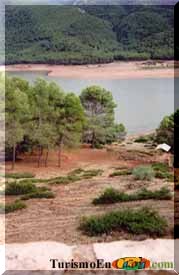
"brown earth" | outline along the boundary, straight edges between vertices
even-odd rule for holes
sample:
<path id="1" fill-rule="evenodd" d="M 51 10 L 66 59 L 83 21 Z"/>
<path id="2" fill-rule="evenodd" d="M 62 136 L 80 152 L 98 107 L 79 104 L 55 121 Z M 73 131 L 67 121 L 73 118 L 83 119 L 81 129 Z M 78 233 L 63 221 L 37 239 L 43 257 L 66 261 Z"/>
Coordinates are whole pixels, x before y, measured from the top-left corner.
<path id="1" fill-rule="evenodd" d="M 104 235 L 99 237 L 88 237 L 82 234 L 78 229 L 80 219 L 84 216 L 106 213 L 112 210 L 131 208 L 136 208 L 144 206 L 150 207 L 156 210 L 167 219 L 169 226 L 168 232 L 165 237 L 172 238 L 173 222 L 173 200 L 169 201 L 154 201 L 152 200 L 120 203 L 106 206 L 94 206 L 91 201 L 102 192 L 107 187 L 111 186 L 121 191 L 133 192 L 143 187 L 147 187 L 154 190 L 166 185 L 173 191 L 173 183 L 169 183 L 159 179 L 155 179 L 151 182 L 143 181 L 134 181 L 133 176 L 123 176 L 112 178 L 108 175 L 113 171 L 115 167 L 134 167 L 142 163 L 148 163 L 158 160 L 163 160 L 167 158 L 165 154 L 159 155 L 155 153 L 141 156 L 141 152 L 127 150 L 121 146 L 120 152 L 105 150 L 94 150 L 87 148 L 79 149 L 76 151 L 65 152 L 63 156 L 63 164 L 61 169 L 56 166 L 56 152 L 51 152 L 47 168 L 43 167 L 39 168 L 36 167 L 35 157 L 23 157 L 21 161 L 17 162 L 15 172 L 34 172 L 37 178 L 48 178 L 63 175 L 72 170 L 79 167 L 87 169 L 103 169 L 103 175 L 95 178 L 72 183 L 65 185 L 61 185 L 51 186 L 56 196 L 55 199 L 36 199 L 27 201 L 27 208 L 16 212 L 7 214 L 6 217 L 6 243 L 19 242 L 50 241 L 56 241 L 68 244 L 85 243 L 130 239 L 140 240 L 148 237 L 144 235 L 140 236 L 135 236 L 122 232 L 114 233 L 108 236 Z M 10 163 L 6 166 L 9 173 Z M 7 201 L 13 200 L 7 197 Z"/>
<path id="2" fill-rule="evenodd" d="M 46 72 L 49 76 L 64 77 L 68 78 L 89 79 L 114 79 L 145 78 L 159 78 L 163 77 L 166 78 L 174 78 L 174 61 L 169 61 L 165 60 L 163 61 L 144 61 L 134 62 L 136 61 L 130 62 L 115 62 L 107 64 L 85 65 L 61 65 L 39 64 L 25 64 L 7 65 L 5 68 L 6 71 L 42 71 Z M 178 67 L 175 70 L 175 76 L 178 77 L 179 73 Z M 0 71 L 4 69 L 3 67 L 0 67 Z"/>

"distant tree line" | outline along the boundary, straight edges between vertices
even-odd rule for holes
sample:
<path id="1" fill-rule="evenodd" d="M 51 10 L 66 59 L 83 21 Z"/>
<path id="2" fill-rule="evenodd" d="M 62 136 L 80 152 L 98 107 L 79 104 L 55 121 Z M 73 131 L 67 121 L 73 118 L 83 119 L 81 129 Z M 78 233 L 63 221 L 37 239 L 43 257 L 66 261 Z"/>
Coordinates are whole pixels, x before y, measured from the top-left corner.
<path id="1" fill-rule="evenodd" d="M 38 63 L 61 64 L 85 64 L 108 63 L 117 60 L 135 60 L 158 59 L 174 59 L 174 8 L 171 6 L 137 6 L 133 5 L 105 6 L 100 5 L 96 6 L 55 6 L 51 5 L 41 6 L 13 5 L 11 6 L 6 6 L 6 14 L 5 18 L 6 30 L 6 64 L 23 63 Z"/>
<path id="2" fill-rule="evenodd" d="M 114 109 L 116 105 L 110 92 L 98 86 L 92 86 L 84 89 L 79 97 L 73 93 L 65 93 L 59 86 L 52 82 L 49 83 L 42 79 L 37 79 L 34 84 L 30 85 L 27 81 L 16 77 L 12 78 L 6 77 L 6 104 L 5 109 L 6 143 L 6 159 L 11 159 L 13 169 L 18 154 L 24 152 L 38 152 L 37 163 L 38 167 L 41 165 L 43 156 L 43 163 L 47 167 L 49 150 L 54 149 L 58 149 L 58 166 L 61 167 L 61 161 L 62 149 L 65 147 L 74 147 L 81 143 L 90 143 L 92 148 L 98 148 L 107 143 L 111 143 L 115 141 L 119 141 L 125 137 L 125 127 L 121 124 L 116 124 L 114 118 Z"/>

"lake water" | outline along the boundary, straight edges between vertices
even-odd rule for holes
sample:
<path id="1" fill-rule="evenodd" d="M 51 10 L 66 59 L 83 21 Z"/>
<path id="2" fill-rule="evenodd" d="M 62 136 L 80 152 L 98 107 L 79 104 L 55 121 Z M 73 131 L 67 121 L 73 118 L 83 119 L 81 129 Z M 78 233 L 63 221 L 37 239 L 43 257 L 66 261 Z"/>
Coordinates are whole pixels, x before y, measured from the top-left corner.
<path id="1" fill-rule="evenodd" d="M 174 111 L 174 80 L 169 78 L 159 78 L 151 79 L 147 78 L 143 79 L 120 79 L 116 80 L 112 79 L 104 80 L 94 80 L 64 78 L 47 76 L 45 72 L 9 72 L 9 75 L 18 76 L 33 82 L 38 77 L 42 77 L 49 81 L 54 81 L 62 87 L 67 92 L 73 92 L 79 95 L 84 88 L 91 85 L 99 85 L 107 89 L 112 92 L 114 99 L 118 105 L 115 111 L 115 116 L 116 122 L 124 124 L 129 134 L 130 133 L 140 133 L 149 131 L 157 128 L 163 117 L 170 114 Z M 175 81 L 178 88 L 179 86 L 179 78 Z"/>

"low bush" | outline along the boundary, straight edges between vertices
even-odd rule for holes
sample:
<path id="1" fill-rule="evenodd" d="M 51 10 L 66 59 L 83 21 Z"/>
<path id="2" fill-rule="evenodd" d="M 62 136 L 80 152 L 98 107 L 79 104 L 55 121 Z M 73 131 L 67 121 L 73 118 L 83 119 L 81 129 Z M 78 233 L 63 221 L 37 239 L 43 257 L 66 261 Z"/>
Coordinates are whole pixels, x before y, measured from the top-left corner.
<path id="1" fill-rule="evenodd" d="M 93 169 L 95 170 L 92 169 L 90 170 L 85 170 L 82 175 L 82 178 L 87 179 L 94 177 L 95 177 L 102 174 L 103 172 L 103 170 L 99 169 Z"/>
<path id="2" fill-rule="evenodd" d="M 119 193 L 119 191 L 113 188 L 107 188 L 102 195 L 100 195 L 97 199 L 96 197 L 93 201 L 93 204 L 97 205 L 98 204 L 106 204 L 115 203 L 120 201 L 119 198 L 121 193 Z"/>
<path id="3" fill-rule="evenodd" d="M 165 163 L 153 163 L 152 166 L 153 170 L 157 172 L 162 172 L 163 173 L 171 171 L 170 170 L 167 164 Z"/>
<path id="4" fill-rule="evenodd" d="M 156 178 L 165 179 L 171 182 L 175 181 L 174 180 L 174 174 L 173 173 L 165 172 L 157 171 L 155 174 L 155 176 Z"/>
<path id="5" fill-rule="evenodd" d="M 146 180 L 150 181 L 154 178 L 155 174 L 155 173 L 152 167 L 150 166 L 139 166 L 135 168 L 134 168 L 132 172 L 133 175 L 136 180 Z"/>
<path id="6" fill-rule="evenodd" d="M 162 187 L 161 189 L 153 191 L 148 190 L 144 188 L 140 191 L 137 194 L 136 192 L 136 196 L 139 198 L 137 199 L 144 200 L 148 199 L 163 200 L 170 200 L 172 197 L 172 195 L 169 189 L 165 187 Z"/>
<path id="7" fill-rule="evenodd" d="M 126 169 L 124 170 L 116 171 L 110 174 L 109 177 L 114 177 L 126 175 L 131 175 L 132 174 L 132 170 L 130 169 Z"/>
<path id="8" fill-rule="evenodd" d="M 5 176 L 7 178 L 19 179 L 24 178 L 33 178 L 36 176 L 34 174 L 27 172 L 23 172 L 25 173 L 6 173 Z"/>
<path id="9" fill-rule="evenodd" d="M 100 204 L 109 204 L 113 203 L 130 201 L 143 200 L 153 199 L 158 200 L 168 200 L 172 198 L 172 195 L 169 189 L 164 187 L 159 190 L 153 191 L 152 191 L 145 189 L 145 188 L 133 194 L 127 194 L 123 192 L 119 192 L 119 191 L 113 188 L 109 188 L 105 190 L 103 194 L 93 200 L 93 204 L 97 205 Z"/>
<path id="10" fill-rule="evenodd" d="M 38 198 L 45 198 L 50 199 L 55 197 L 54 193 L 51 191 L 47 191 L 37 190 L 36 192 L 30 193 L 22 196 L 21 199 L 22 200 L 26 200 Z"/>
<path id="11" fill-rule="evenodd" d="M 3 205 L 4 204 L 0 204 L 0 213 L 8 213 L 16 211 L 21 209 L 26 208 L 26 204 L 20 200 L 17 200 L 14 202 Z"/>
<path id="12" fill-rule="evenodd" d="M 84 218 L 82 220 L 79 228 L 86 234 L 92 236 L 100 235 L 105 233 L 109 234 L 113 231 L 120 231 L 122 230 L 134 234 L 146 234 L 152 237 L 162 236 L 166 233 L 167 224 L 166 220 L 162 217 L 156 212 L 147 208 L 141 208 L 143 209 L 131 210 L 115 211 L 104 214 L 100 216 L 95 216 Z"/>
<path id="13" fill-rule="evenodd" d="M 53 178 L 45 181 L 47 182 L 45 183 L 52 184 L 68 184 L 72 182 L 75 182 L 81 180 L 81 177 L 77 175 L 73 174 L 75 175 L 70 175 L 62 177 Z"/>
<path id="14" fill-rule="evenodd" d="M 28 182 L 11 182 L 6 185 L 6 189 L 5 191 L 6 195 L 24 195 L 20 198 L 23 200 L 27 200 L 33 198 L 54 198 L 55 196 L 53 192 L 46 187 L 38 187 L 33 184 L 34 183 Z"/>
<path id="15" fill-rule="evenodd" d="M 34 183 L 28 182 L 9 182 L 11 183 L 6 183 L 5 192 L 6 195 L 21 195 L 34 192 L 38 189 L 37 188 Z"/>
<path id="16" fill-rule="evenodd" d="M 148 142 L 149 138 L 146 136 L 141 136 L 137 138 L 134 140 L 134 142 L 139 143 L 144 143 Z"/>
<path id="17" fill-rule="evenodd" d="M 78 169 L 73 171 L 66 176 L 54 178 L 47 180 L 44 182 L 51 184 L 67 184 L 78 181 L 84 179 L 89 179 L 98 175 L 101 175 L 103 171 L 104 170 L 99 169 L 89 170 Z"/>
<path id="18" fill-rule="evenodd" d="M 78 175 L 82 173 L 83 172 L 85 171 L 81 168 L 76 168 L 78 169 L 75 169 L 68 174 L 71 175 Z"/>

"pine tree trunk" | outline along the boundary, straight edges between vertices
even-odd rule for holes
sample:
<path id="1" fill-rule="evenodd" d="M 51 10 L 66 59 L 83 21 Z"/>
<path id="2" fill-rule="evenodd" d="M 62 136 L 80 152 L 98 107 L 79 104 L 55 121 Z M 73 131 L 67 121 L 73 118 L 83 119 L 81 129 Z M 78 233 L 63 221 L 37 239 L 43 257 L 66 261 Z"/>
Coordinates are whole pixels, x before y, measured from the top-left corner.
<path id="1" fill-rule="evenodd" d="M 61 156 L 62 146 L 61 141 L 59 145 L 58 158 L 58 167 L 61 167 Z"/>
<path id="2" fill-rule="evenodd" d="M 47 149 L 45 162 L 45 167 L 47 167 L 47 163 L 49 154 L 49 149 Z"/>
<path id="3" fill-rule="evenodd" d="M 94 150 L 95 146 L 95 133 L 93 131 L 92 138 L 92 147 Z"/>
<path id="4" fill-rule="evenodd" d="M 41 145 L 39 149 L 38 163 L 38 169 L 40 167 L 40 163 L 43 152 L 43 149 Z"/>
<path id="5" fill-rule="evenodd" d="M 14 143 L 13 148 L 13 153 L 12 166 L 12 170 L 14 170 L 15 163 L 16 157 L 16 146 Z"/>

